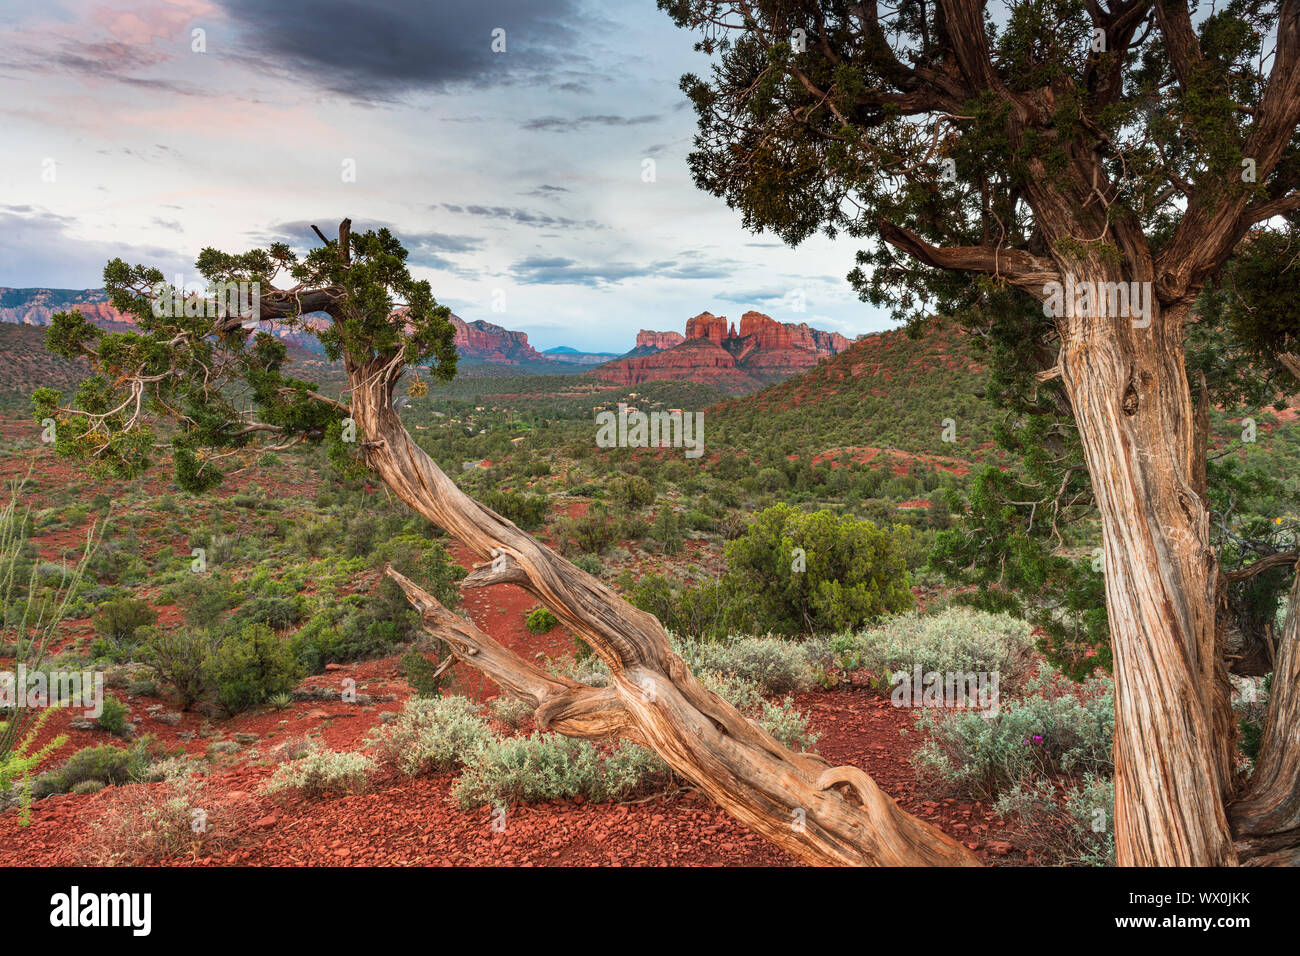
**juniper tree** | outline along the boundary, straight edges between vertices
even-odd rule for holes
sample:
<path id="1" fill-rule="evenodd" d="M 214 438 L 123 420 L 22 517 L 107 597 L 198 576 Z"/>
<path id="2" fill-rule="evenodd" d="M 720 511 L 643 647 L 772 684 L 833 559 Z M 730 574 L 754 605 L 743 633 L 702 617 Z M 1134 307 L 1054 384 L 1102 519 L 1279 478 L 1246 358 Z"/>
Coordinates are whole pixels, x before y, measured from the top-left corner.
<path id="1" fill-rule="evenodd" d="M 420 613 L 425 630 L 451 650 L 438 673 L 457 661 L 482 671 L 507 693 L 533 705 L 538 727 L 581 738 L 623 738 L 648 746 L 743 823 L 810 863 L 975 865 L 974 854 L 942 831 L 904 812 L 863 771 L 792 751 L 694 679 L 657 620 L 462 491 L 408 435 L 394 403 L 403 378 L 417 393 L 454 374 L 456 355 L 447 309 L 436 304 L 428 284 L 411 279 L 401 244 L 385 230 L 355 234 L 345 219 L 336 239 L 300 258 L 285 245 L 234 255 L 205 248 L 196 264 L 209 283 L 246 283 L 251 295 L 244 312 L 208 308 L 215 294 L 178 309 L 154 306 L 176 298 L 158 270 L 114 260 L 105 269 L 105 284 L 115 307 L 136 316 L 136 331 L 104 334 L 76 312 L 53 316 L 47 344 L 62 356 L 85 356 L 96 373 L 68 399 L 46 388 L 35 393 L 37 419 L 55 419 L 57 450 L 101 474 L 137 476 L 159 455 L 170 454 L 175 481 L 188 491 L 204 493 L 255 462 L 260 451 L 308 441 L 325 442 L 339 467 L 372 471 L 401 500 L 486 560 L 460 582 L 463 588 L 510 582 L 528 590 L 609 666 L 612 682 L 599 688 L 558 677 L 513 653 L 392 567 L 387 571 Z M 315 334 L 348 375 L 346 392 L 337 399 L 287 374 L 285 345 L 267 329 Z"/>
<path id="2" fill-rule="evenodd" d="M 850 280 L 862 296 L 914 325 L 933 313 L 960 313 L 1030 298 L 992 331 L 1019 351 L 1038 383 L 1060 383 L 1056 398 L 1076 435 L 1102 534 L 1106 607 L 1116 671 L 1116 841 L 1123 864 L 1231 864 L 1248 854 L 1294 855 L 1300 823 L 1300 659 L 1295 612 L 1281 635 L 1271 712 L 1258 766 L 1247 786 L 1238 778 L 1222 624 L 1215 611 L 1224 580 L 1213 535 L 1205 466 L 1209 398 L 1189 385 L 1186 345 L 1196 322 L 1193 305 L 1252 231 L 1300 208 L 1300 1 L 1241 0 L 1195 12 L 1185 0 L 1032 0 L 989 5 L 983 0 L 905 0 L 885 10 L 874 0 L 659 0 L 678 25 L 699 33 L 698 47 L 715 58 L 709 77 L 683 77 L 700 125 L 690 165 L 697 183 L 740 211 L 745 224 L 796 244 L 819 231 L 864 242 Z M 1267 337 L 1268 360 L 1285 367 L 1292 344 L 1281 322 Z"/>

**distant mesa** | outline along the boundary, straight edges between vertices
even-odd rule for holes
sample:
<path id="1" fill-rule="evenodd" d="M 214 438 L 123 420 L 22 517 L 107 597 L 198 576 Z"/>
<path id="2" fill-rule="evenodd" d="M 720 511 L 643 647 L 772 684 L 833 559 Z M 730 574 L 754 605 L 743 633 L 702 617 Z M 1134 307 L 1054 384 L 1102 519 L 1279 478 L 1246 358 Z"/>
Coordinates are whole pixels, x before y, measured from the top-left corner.
<path id="1" fill-rule="evenodd" d="M 601 366 L 590 374 L 627 386 L 653 380 L 684 379 L 715 385 L 735 393 L 753 391 L 792 376 L 852 346 L 852 340 L 840 334 L 813 329 L 805 323 L 783 323 L 754 310 L 743 314 L 738 331 L 735 323 L 706 311 L 687 320 L 685 334 L 644 330 L 637 335 L 637 347 L 619 360 Z"/>
<path id="2" fill-rule="evenodd" d="M 453 313 L 450 320 L 455 329 L 455 343 L 460 359 L 494 364 L 525 365 L 536 363 L 550 364 L 551 358 L 539 352 L 529 344 L 527 334 L 523 332 L 508 330 L 500 326 L 481 320 L 467 322 Z"/>
<path id="3" fill-rule="evenodd" d="M 598 365 L 619 357 L 618 355 L 611 353 L 598 353 L 586 352 L 567 346 L 558 346 L 543 351 L 541 354 L 551 361 L 566 363 L 573 365 L 586 366 Z"/>
<path id="4" fill-rule="evenodd" d="M 685 337 L 680 333 L 672 331 L 660 332 L 649 330 L 641 330 L 636 336 L 636 347 L 663 350 L 675 347 L 685 341 Z"/>
<path id="5" fill-rule="evenodd" d="M 57 312 L 76 310 L 85 313 L 93 324 L 109 331 L 125 331 L 137 327 L 136 318 L 113 308 L 104 289 L 79 290 L 30 288 L 0 288 L 0 321 L 37 326 L 47 326 Z M 453 314 L 450 320 L 455 329 L 455 343 L 461 358 L 472 364 L 476 362 L 522 366 L 534 365 L 556 368 L 556 364 L 529 345 L 526 333 L 512 331 L 482 320 L 467 322 Z M 273 328 L 265 328 L 291 344 L 296 345 L 318 356 L 324 351 L 315 336 L 301 329 Z M 605 361 L 614 356 L 602 356 L 588 364 Z M 308 325 L 319 326 L 309 315 Z"/>

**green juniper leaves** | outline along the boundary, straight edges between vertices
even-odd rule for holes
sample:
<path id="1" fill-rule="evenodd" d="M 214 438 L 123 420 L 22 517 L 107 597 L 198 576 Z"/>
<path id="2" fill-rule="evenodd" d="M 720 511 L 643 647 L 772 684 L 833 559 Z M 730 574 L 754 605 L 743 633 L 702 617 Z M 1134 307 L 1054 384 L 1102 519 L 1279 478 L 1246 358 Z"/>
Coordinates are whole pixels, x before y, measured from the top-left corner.
<path id="1" fill-rule="evenodd" d="M 348 234 L 349 257 L 340 256 L 337 241 L 298 257 L 284 242 L 234 255 L 206 247 L 195 262 L 199 275 L 208 283 L 207 292 L 195 294 L 169 283 L 158 269 L 114 259 L 104 267 L 105 287 L 113 307 L 133 318 L 132 330 L 104 332 L 75 310 L 53 316 L 46 347 L 63 358 L 87 358 L 94 372 L 70 398 L 45 387 L 32 394 L 36 421 L 54 420 L 56 453 L 85 462 L 91 475 L 137 478 L 158 457 L 170 457 L 177 483 L 186 491 L 201 493 L 219 485 L 230 466 L 252 461 L 260 447 L 282 448 L 302 440 L 329 441 L 334 464 L 353 472 L 363 467 L 357 450 L 364 436 L 343 436 L 347 402 L 321 395 L 317 384 L 287 374 L 288 346 L 268 330 L 317 337 L 329 358 L 358 367 L 375 362 L 399 367 L 427 365 L 431 378 L 445 382 L 455 375 L 457 357 L 449 308 L 436 304 L 429 282 L 412 278 L 406 265 L 407 253 L 389 229 Z"/>

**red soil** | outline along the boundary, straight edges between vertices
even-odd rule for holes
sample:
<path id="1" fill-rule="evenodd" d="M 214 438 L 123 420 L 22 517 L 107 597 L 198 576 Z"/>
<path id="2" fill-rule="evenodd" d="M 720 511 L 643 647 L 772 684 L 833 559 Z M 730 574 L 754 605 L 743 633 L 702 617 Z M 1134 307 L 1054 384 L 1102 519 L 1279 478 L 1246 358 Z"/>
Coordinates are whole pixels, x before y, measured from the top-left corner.
<path id="1" fill-rule="evenodd" d="M 505 833 L 492 832 L 490 809 L 461 810 L 449 796 L 455 772 L 410 780 L 394 776 L 379 778 L 369 793 L 332 799 L 274 798 L 258 793 L 272 768 L 246 764 L 214 769 L 208 779 L 209 821 L 238 820 L 235 847 L 219 857 L 174 862 L 223 865 L 791 865 L 794 861 L 690 790 L 628 804 L 586 804 L 580 799 L 509 808 Z M 984 804 L 930 797 L 919 785 L 906 758 L 920 742 L 916 735 L 899 736 L 911 723 L 910 716 L 879 697 L 853 690 L 809 692 L 795 700 L 823 735 L 817 749 L 831 761 L 861 766 L 906 809 L 968 844 L 985 863 L 1020 861 L 1004 841 L 1007 829 Z M 0 817 L 0 865 L 75 865 L 92 823 L 114 808 L 118 794 L 111 788 L 91 796 L 55 796 L 34 805 L 30 828 L 18 828 L 13 812 Z M 263 751 L 278 737 L 298 736 L 311 725 L 322 729 L 321 739 L 333 749 L 354 749 L 387 705 L 357 711 L 355 705 L 329 704 L 320 707 L 296 705 L 292 716 L 275 713 L 238 717 L 224 729 L 266 733 Z M 307 706 L 333 717 L 302 712 Z M 338 720 L 350 706 L 351 719 Z"/>

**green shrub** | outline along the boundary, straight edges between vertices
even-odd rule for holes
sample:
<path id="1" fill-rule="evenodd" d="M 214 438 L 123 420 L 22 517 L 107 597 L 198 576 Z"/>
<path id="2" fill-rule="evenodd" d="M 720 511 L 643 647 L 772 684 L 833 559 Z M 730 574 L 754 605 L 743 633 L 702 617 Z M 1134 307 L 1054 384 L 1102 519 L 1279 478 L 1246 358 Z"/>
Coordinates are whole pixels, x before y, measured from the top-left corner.
<path id="1" fill-rule="evenodd" d="M 699 643 L 688 640 L 679 643 L 679 651 L 692 670 L 705 669 L 753 683 L 761 695 L 783 694 L 811 689 L 816 683 L 816 676 L 809 664 L 805 648 L 796 642 L 775 636 L 735 638 L 719 642 Z"/>
<path id="2" fill-rule="evenodd" d="M 614 478 L 609 484 L 609 490 L 612 501 L 623 508 L 639 508 L 653 503 L 655 496 L 653 487 L 648 480 L 640 476 L 627 475 Z"/>
<path id="3" fill-rule="evenodd" d="M 292 789 L 310 797 L 318 797 L 330 794 L 344 794 L 361 792 L 366 789 L 375 766 L 374 760 L 362 754 L 330 751 L 313 742 L 305 755 L 278 767 L 265 786 L 265 793 L 273 794 Z"/>
<path id="4" fill-rule="evenodd" d="M 144 601 L 123 597 L 104 603 L 94 618 L 95 632 L 103 641 L 102 649 L 108 651 L 103 655 L 117 659 L 129 659 L 131 653 L 138 643 L 138 630 L 151 626 L 157 621 L 157 613 Z"/>
<path id="5" fill-rule="evenodd" d="M 206 664 L 212 649 L 213 638 L 205 631 L 190 627 L 184 627 L 174 630 L 147 628 L 142 633 L 143 639 L 139 659 L 155 672 L 159 680 L 171 688 L 178 698 L 182 709 L 188 710 L 203 697 L 207 689 Z"/>
<path id="6" fill-rule="evenodd" d="M 529 495 L 496 489 L 488 489 L 479 495 L 480 502 L 503 517 L 525 530 L 532 530 L 541 526 L 545 520 L 548 506 L 548 497 Z"/>
<path id="7" fill-rule="evenodd" d="M 439 695 L 443 677 L 434 677 L 436 666 L 426 655 L 413 647 L 400 659 L 399 666 L 401 673 L 418 697 L 431 698 Z"/>
<path id="8" fill-rule="evenodd" d="M 1114 866 L 1116 861 L 1113 821 L 1114 789 L 1111 781 L 1092 774 L 1085 774 L 1082 783 L 1065 787 L 1061 800 L 1055 786 L 1047 781 L 1018 784 L 999 798 L 994 808 L 998 815 L 1016 823 L 1008 838 L 1016 846 L 1033 854 L 1035 863 L 1055 865 Z"/>
<path id="9" fill-rule="evenodd" d="M 98 726 L 112 734 L 121 736 L 125 733 L 129 711 L 128 707 L 114 695 L 106 694 L 102 704 L 102 712 L 96 720 Z"/>
<path id="10" fill-rule="evenodd" d="M 660 508 L 651 526 L 649 534 L 656 546 L 665 554 L 677 554 L 681 552 L 683 545 L 683 537 L 680 518 L 666 502 Z"/>
<path id="11" fill-rule="evenodd" d="M 1093 678 L 1079 685 L 1057 675 L 1045 663 L 1028 685 L 1026 697 L 1001 700 L 996 715 L 990 716 L 976 710 L 921 709 L 916 716 L 916 728 L 929 737 L 911 757 L 918 774 L 980 799 L 992 799 L 1018 784 L 1070 773 L 1090 773 L 1107 776 L 1112 772 L 1111 753 L 1114 722 L 1113 682 L 1107 677 Z"/>
<path id="12" fill-rule="evenodd" d="M 580 554 L 573 559 L 573 564 L 581 570 L 593 576 L 599 576 L 603 570 L 603 564 L 597 556 L 590 554 Z"/>
<path id="13" fill-rule="evenodd" d="M 534 734 L 527 737 L 493 738 L 475 751 L 452 791 L 462 807 L 469 808 L 486 804 L 495 807 L 515 802 L 538 802 L 581 795 L 593 803 L 621 799 L 647 787 L 666 773 L 666 768 L 651 751 L 622 741 L 604 757 L 592 743 L 552 734 Z"/>
<path id="14" fill-rule="evenodd" d="M 502 695 L 491 701 L 491 709 L 495 717 L 503 723 L 511 727 L 518 728 L 525 719 L 534 713 L 534 708 L 524 701 L 517 698 Z"/>
<path id="15" fill-rule="evenodd" d="M 663 575 L 649 574 L 625 588 L 625 598 L 635 606 L 654 615 L 667 630 L 680 636 L 719 639 L 754 628 L 753 619 L 747 610 L 745 601 L 725 582 L 711 581 L 697 587 L 677 587 Z"/>
<path id="16" fill-rule="evenodd" d="M 729 584 L 750 609 L 760 629 L 789 635 L 856 629 L 883 614 L 910 609 L 914 604 L 902 549 L 912 532 L 901 525 L 883 531 L 870 522 L 822 511 L 809 514 L 781 503 L 758 514 L 742 536 L 725 545 Z"/>
<path id="17" fill-rule="evenodd" d="M 149 769 L 168 755 L 151 735 L 146 735 L 127 748 L 107 744 L 84 748 L 74 753 L 65 764 L 38 777 L 32 784 L 32 795 L 36 800 L 57 793 L 67 793 L 84 781 L 93 780 L 107 786 L 156 779 Z"/>
<path id="18" fill-rule="evenodd" d="M 1006 614 L 993 614 L 958 605 L 929 615 L 908 614 L 892 617 L 866 632 L 841 634 L 819 643 L 820 664 L 845 669 L 862 669 L 882 677 L 881 688 L 887 688 L 891 674 L 901 671 L 911 674 L 918 664 L 923 672 L 956 673 L 980 672 L 999 673 L 999 692 L 1017 694 L 1036 672 L 1033 662 L 1033 641 L 1030 628 L 1024 621 Z"/>
<path id="19" fill-rule="evenodd" d="M 547 608 L 539 606 L 531 610 L 526 616 L 526 627 L 531 633 L 538 634 L 547 633 L 555 628 L 559 622 L 555 615 Z"/>
<path id="20" fill-rule="evenodd" d="M 237 713 L 262 703 L 275 694 L 292 690 L 301 676 L 300 667 L 287 642 L 281 640 L 266 624 L 249 624 L 238 631 L 225 635 L 210 653 L 204 667 L 205 678 L 211 685 L 220 703 L 231 713 Z"/>
<path id="21" fill-rule="evenodd" d="M 277 597 L 258 597 L 244 604 L 238 611 L 238 621 L 244 624 L 260 623 L 278 631 L 296 625 L 303 616 L 303 601 L 300 596 L 295 598 Z"/>
<path id="22" fill-rule="evenodd" d="M 471 759 L 474 752 L 492 739 L 492 732 L 474 703 L 457 695 L 408 701 L 397 720 L 375 729 L 367 739 L 367 746 L 375 748 L 380 762 L 410 776 L 450 768 Z"/>

